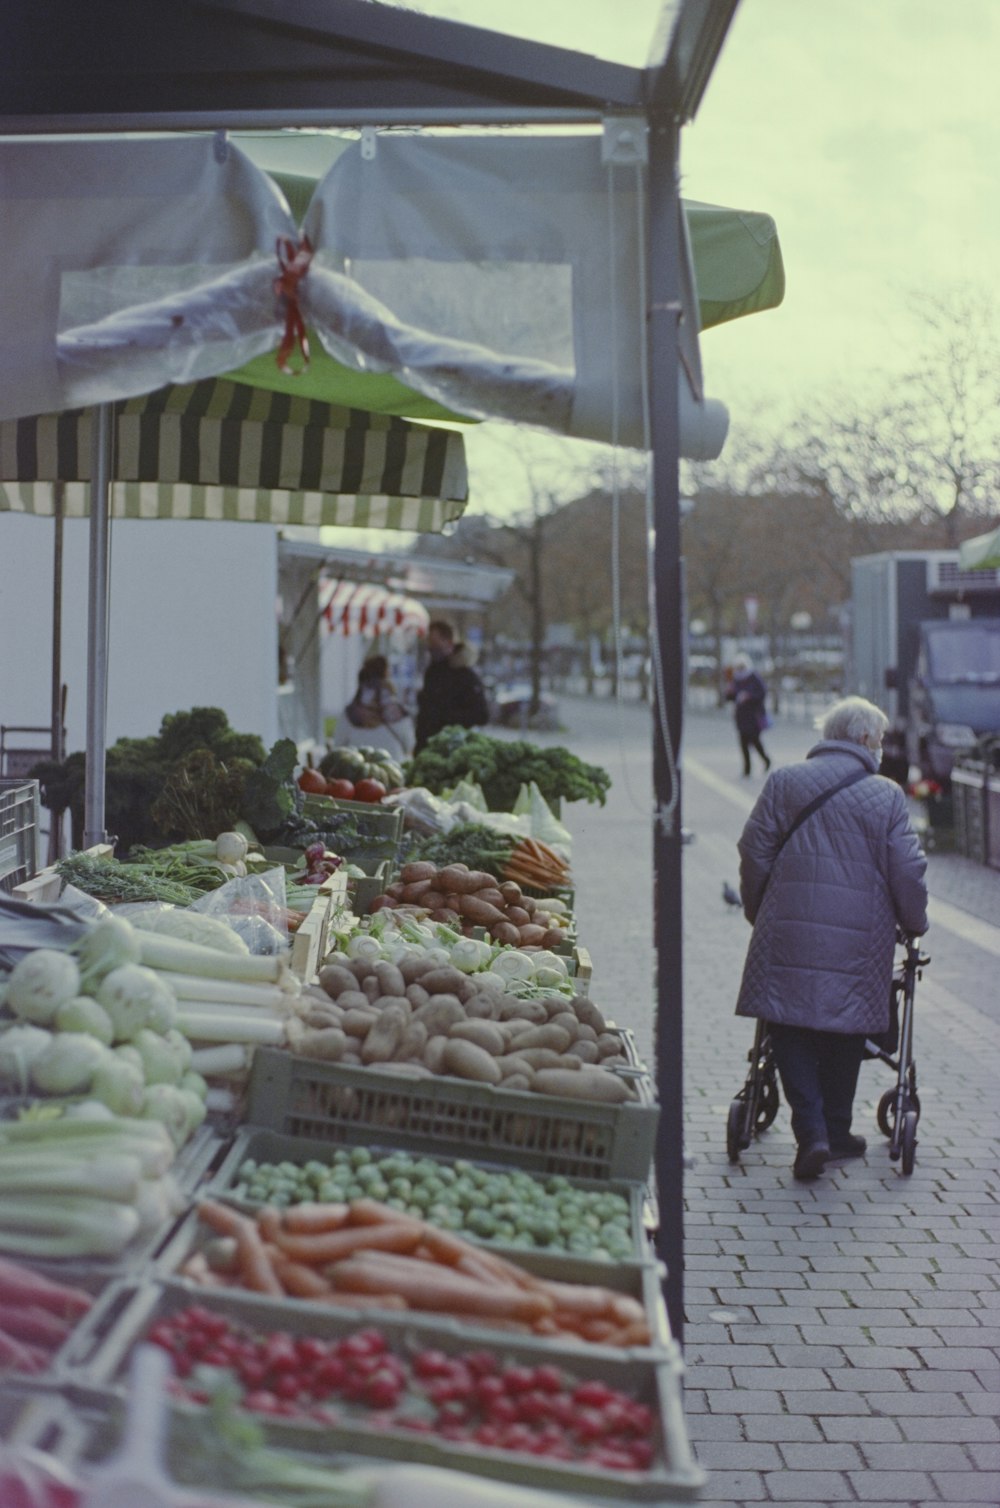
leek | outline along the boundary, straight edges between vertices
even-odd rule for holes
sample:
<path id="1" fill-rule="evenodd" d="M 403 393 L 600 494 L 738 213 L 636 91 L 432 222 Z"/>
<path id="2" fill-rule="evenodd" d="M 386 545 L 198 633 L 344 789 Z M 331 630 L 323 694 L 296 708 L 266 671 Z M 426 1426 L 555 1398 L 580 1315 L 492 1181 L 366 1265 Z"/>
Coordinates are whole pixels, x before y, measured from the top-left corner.
<path id="1" fill-rule="evenodd" d="M 209 1005 L 205 1011 L 182 1009 L 178 1012 L 177 1025 L 179 1030 L 194 1041 L 207 1042 L 261 1044 L 274 1046 L 283 1044 L 286 1039 L 284 1021 L 258 1010 L 253 1015 L 244 1010 L 238 1010 L 231 1014 L 223 1007 Z M 187 1001 L 186 1007 L 197 1003 Z"/>
<path id="2" fill-rule="evenodd" d="M 268 984 L 258 984 L 169 972 L 164 972 L 160 975 L 172 990 L 183 1010 L 185 1001 L 214 1002 L 236 1006 L 267 1007 L 283 1010 L 298 993 L 296 976 L 288 976 L 295 986 L 289 988 Z"/>
<path id="3" fill-rule="evenodd" d="M 280 955 L 237 955 L 151 932 L 138 934 L 142 963 L 151 968 L 226 980 L 275 984 L 281 983 L 286 974 L 286 962 Z"/>
<path id="4" fill-rule="evenodd" d="M 0 1123 L 0 1150 L 17 1148 L 29 1151 L 42 1146 L 57 1146 L 70 1155 L 101 1157 L 107 1153 L 121 1150 L 132 1152 L 140 1159 L 144 1176 L 155 1177 L 164 1174 L 173 1163 L 174 1147 L 163 1127 L 137 1118 L 118 1117 L 112 1121 L 65 1121 L 61 1118 L 42 1121 L 14 1121 Z"/>
<path id="5" fill-rule="evenodd" d="M 139 1231 L 140 1219 L 135 1207 L 112 1200 L 71 1197 L 54 1198 L 46 1194 L 35 1198 L 24 1195 L 4 1199 L 0 1213 L 0 1251 L 35 1258 L 103 1257 L 120 1255 Z M 101 1123 L 75 1122 L 75 1128 Z"/>
<path id="6" fill-rule="evenodd" d="M 33 1195 L 47 1201 L 52 1196 L 74 1195 L 112 1200 L 130 1204 L 136 1201 L 142 1179 L 142 1169 L 139 1157 L 118 1153 L 84 1161 L 63 1158 L 54 1154 L 50 1160 L 21 1160 L 13 1167 L 0 1160 L 0 1224 L 4 1219 L 8 1200 L 12 1194 Z"/>

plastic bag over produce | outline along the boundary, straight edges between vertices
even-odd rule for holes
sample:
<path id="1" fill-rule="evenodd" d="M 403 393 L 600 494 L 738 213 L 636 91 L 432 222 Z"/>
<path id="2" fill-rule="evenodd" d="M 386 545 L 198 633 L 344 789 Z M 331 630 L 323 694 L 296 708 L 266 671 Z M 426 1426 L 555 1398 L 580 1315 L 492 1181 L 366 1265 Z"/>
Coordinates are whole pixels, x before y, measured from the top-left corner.
<path id="1" fill-rule="evenodd" d="M 234 878 L 215 890 L 207 893 L 189 907 L 191 911 L 208 915 L 227 924 L 244 940 L 252 953 L 262 955 L 279 954 L 289 947 L 289 937 L 286 895 L 286 875 L 283 867 L 278 866 L 263 873 Z"/>

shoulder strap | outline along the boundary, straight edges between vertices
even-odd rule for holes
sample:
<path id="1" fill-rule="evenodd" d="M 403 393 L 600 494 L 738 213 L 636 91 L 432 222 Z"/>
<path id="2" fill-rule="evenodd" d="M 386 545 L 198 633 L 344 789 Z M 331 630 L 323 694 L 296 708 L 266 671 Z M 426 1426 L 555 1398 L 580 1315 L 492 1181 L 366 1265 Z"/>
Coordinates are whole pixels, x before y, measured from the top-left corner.
<path id="1" fill-rule="evenodd" d="M 796 830 L 825 803 L 842 790 L 868 777 L 870 772 L 864 768 L 854 771 L 813 799 L 799 812 L 785 835 L 777 852 L 779 853 Z"/>

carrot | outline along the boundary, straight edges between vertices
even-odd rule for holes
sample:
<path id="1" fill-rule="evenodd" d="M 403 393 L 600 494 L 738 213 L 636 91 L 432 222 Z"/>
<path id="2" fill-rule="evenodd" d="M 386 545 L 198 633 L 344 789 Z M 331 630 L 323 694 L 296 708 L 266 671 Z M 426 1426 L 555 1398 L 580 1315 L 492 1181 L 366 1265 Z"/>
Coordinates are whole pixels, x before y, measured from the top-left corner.
<path id="1" fill-rule="evenodd" d="M 350 1207 L 345 1203 L 324 1203 L 304 1202 L 285 1209 L 282 1225 L 285 1231 L 291 1234 L 313 1234 L 340 1228 L 347 1222 Z"/>
<path id="2" fill-rule="evenodd" d="M 620 1338 L 617 1343 L 623 1346 L 642 1346 L 651 1344 L 651 1335 L 647 1322 L 634 1322 L 623 1329 L 620 1334 Z"/>
<path id="3" fill-rule="evenodd" d="M 575 1316 L 577 1320 L 586 1318 L 615 1319 L 614 1301 L 621 1297 L 607 1289 L 545 1280 L 541 1285 L 542 1291 L 550 1297 L 558 1311 Z"/>
<path id="4" fill-rule="evenodd" d="M 497 1275 L 494 1269 L 487 1264 L 479 1262 L 475 1257 L 466 1255 L 461 1258 L 456 1265 L 458 1271 L 471 1278 L 482 1283 L 489 1284 L 497 1282 Z"/>
<path id="5" fill-rule="evenodd" d="M 311 1267 L 294 1261 L 279 1250 L 272 1260 L 274 1272 L 285 1293 L 289 1296 L 306 1299 L 320 1299 L 328 1297 L 332 1291 L 329 1282 Z"/>
<path id="6" fill-rule="evenodd" d="M 251 1291 L 279 1298 L 284 1296 L 284 1290 L 277 1276 L 257 1226 L 249 1220 L 243 1220 L 236 1236 L 239 1278 L 243 1286 Z"/>
<path id="7" fill-rule="evenodd" d="M 607 1320 L 592 1318 L 574 1322 L 573 1317 L 569 1317 L 559 1314 L 556 1318 L 569 1324 L 582 1338 L 593 1343 L 601 1343 L 608 1344 L 612 1343 L 611 1338 L 619 1332 L 619 1327 Z"/>
<path id="8" fill-rule="evenodd" d="M 414 1264 L 412 1273 L 356 1258 L 339 1263 L 329 1273 L 335 1288 L 368 1293 L 396 1292 L 413 1308 L 514 1320 L 533 1321 L 553 1308 L 551 1301 L 539 1294 L 531 1294 L 506 1288 L 489 1287 L 452 1272 L 436 1272 L 430 1264 Z"/>
<path id="9" fill-rule="evenodd" d="M 414 1221 L 412 1225 L 400 1224 L 325 1231 L 311 1235 L 294 1235 L 280 1232 L 277 1241 L 282 1251 L 291 1259 L 311 1265 L 323 1265 L 335 1263 L 357 1251 L 367 1248 L 395 1251 L 413 1251 L 421 1237 L 421 1231 Z"/>
<path id="10" fill-rule="evenodd" d="M 614 1318 L 622 1325 L 638 1324 L 647 1325 L 646 1314 L 642 1304 L 638 1300 L 626 1295 L 614 1295 L 610 1307 L 610 1311 Z"/>
<path id="11" fill-rule="evenodd" d="M 401 1311 L 406 1310 L 410 1307 L 401 1296 L 389 1292 L 375 1295 L 339 1290 L 328 1289 L 324 1301 L 341 1307 L 359 1310 L 382 1310 Z"/>
<path id="12" fill-rule="evenodd" d="M 373 1199 L 359 1199 L 351 1202 L 349 1206 L 348 1223 L 353 1226 L 358 1225 L 368 1225 L 389 1224 L 393 1225 L 410 1224 L 424 1228 L 424 1222 L 414 1217 L 403 1214 Z"/>
<path id="13" fill-rule="evenodd" d="M 275 1243 L 282 1228 L 282 1213 L 275 1206 L 263 1206 L 256 1214 L 258 1230 L 265 1241 Z"/>
<path id="14" fill-rule="evenodd" d="M 201 1220 L 219 1235 L 237 1237 L 241 1228 L 248 1224 L 247 1217 L 231 1207 L 212 1200 L 204 1200 L 198 1203 L 198 1215 Z"/>
<path id="15" fill-rule="evenodd" d="M 0 1302 L 7 1304 L 19 1304 L 36 1305 L 58 1315 L 69 1318 L 81 1316 L 89 1310 L 93 1302 L 92 1295 L 80 1289 L 48 1279 L 20 1264 L 6 1259 L 0 1259 Z"/>
<path id="16" fill-rule="evenodd" d="M 451 1266 L 460 1265 L 463 1259 L 474 1260 L 478 1255 L 478 1251 L 465 1241 L 449 1232 L 427 1225 L 423 1233 L 423 1245 L 431 1254 L 433 1259 L 444 1265 Z"/>

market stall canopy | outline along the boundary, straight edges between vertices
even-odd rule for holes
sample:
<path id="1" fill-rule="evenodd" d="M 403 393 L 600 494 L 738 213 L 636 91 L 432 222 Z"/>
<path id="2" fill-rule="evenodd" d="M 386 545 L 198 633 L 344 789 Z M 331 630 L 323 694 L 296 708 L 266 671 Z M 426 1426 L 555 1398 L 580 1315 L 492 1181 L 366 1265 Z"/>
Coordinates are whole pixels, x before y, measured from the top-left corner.
<path id="1" fill-rule="evenodd" d="M 987 533 L 969 538 L 959 545 L 959 569 L 966 570 L 1000 568 L 1000 524 L 994 529 Z"/>
<path id="2" fill-rule="evenodd" d="M 316 186 L 303 222 L 303 239 L 273 180 L 231 142 L 214 138 L 9 141 L 0 144 L 0 193 L 6 201 L 5 234 L 0 245 L 0 378 L 5 418 L 113 401 L 231 371 L 258 356 L 300 366 L 297 343 L 308 324 L 331 357 L 354 374 L 389 376 L 448 410 L 477 418 L 496 417 L 587 438 L 634 445 L 645 443 L 643 373 L 637 361 L 645 308 L 641 156 L 607 160 L 605 136 L 584 135 L 382 135 L 351 144 Z M 726 430 L 726 410 L 702 394 L 694 269 L 681 268 L 686 317 L 682 322 L 681 450 L 694 459 L 719 454 Z"/>
<path id="3" fill-rule="evenodd" d="M 329 633 L 371 637 L 397 630 L 413 632 L 418 635 L 425 635 L 430 619 L 428 611 L 419 601 L 375 584 L 324 578 L 320 582 L 319 600 L 320 615 Z"/>
<path id="4" fill-rule="evenodd" d="M 461 514 L 469 497 L 463 438 L 455 431 L 216 380 L 205 380 L 114 403 L 111 512 L 118 517 L 227 520 L 290 525 L 334 525 L 436 532 Z M 56 485 L 62 482 L 61 507 L 65 517 L 89 513 L 91 462 L 91 414 L 85 409 L 0 422 L 0 510 L 54 514 Z"/>

